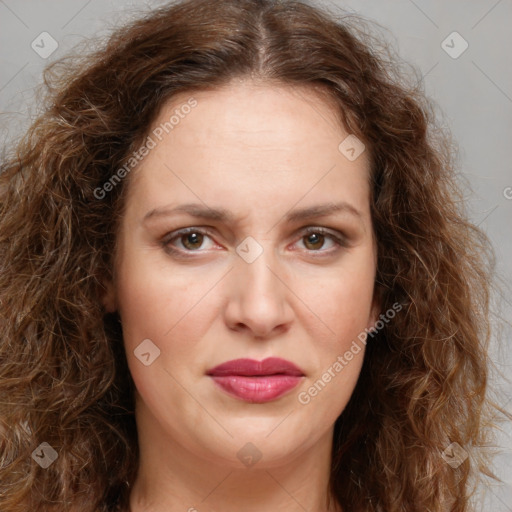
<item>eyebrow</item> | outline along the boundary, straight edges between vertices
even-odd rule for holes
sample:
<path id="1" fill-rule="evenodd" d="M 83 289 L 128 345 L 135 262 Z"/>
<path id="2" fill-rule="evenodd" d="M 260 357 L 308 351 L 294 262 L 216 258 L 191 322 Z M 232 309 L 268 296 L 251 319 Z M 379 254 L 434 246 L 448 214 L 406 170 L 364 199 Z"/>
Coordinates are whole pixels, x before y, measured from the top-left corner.
<path id="1" fill-rule="evenodd" d="M 197 218 L 228 223 L 235 223 L 235 217 L 233 213 L 221 207 L 215 208 L 211 208 L 199 203 L 187 203 L 172 208 L 166 207 L 152 209 L 144 215 L 143 222 L 145 223 L 151 219 L 170 216 L 177 213 L 184 213 Z M 361 212 L 347 202 L 341 202 L 337 203 L 330 203 L 302 208 L 291 211 L 284 216 L 287 222 L 295 222 L 302 221 L 307 219 L 325 217 L 337 213 L 348 213 L 359 218 L 363 218 Z"/>

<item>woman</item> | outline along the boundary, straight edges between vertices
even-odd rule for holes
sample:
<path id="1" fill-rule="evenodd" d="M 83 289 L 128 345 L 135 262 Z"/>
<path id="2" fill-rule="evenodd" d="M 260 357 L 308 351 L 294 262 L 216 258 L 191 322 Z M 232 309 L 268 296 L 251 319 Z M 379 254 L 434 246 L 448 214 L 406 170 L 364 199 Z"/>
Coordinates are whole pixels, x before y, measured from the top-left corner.
<path id="1" fill-rule="evenodd" d="M 3 268 L 0 278 L 3 334 L 1 348 L 2 510 L 147 511 L 175 510 L 470 511 L 469 493 L 486 470 L 484 453 L 491 404 L 485 401 L 489 360 L 488 283 L 493 256 L 483 233 L 465 218 L 444 139 L 434 137 L 429 105 L 419 92 L 400 84 L 389 61 L 377 55 L 352 26 L 300 1 L 187 0 L 159 9 L 113 34 L 105 48 L 62 67 L 50 90 L 48 108 L 2 168 L 0 242 Z"/>

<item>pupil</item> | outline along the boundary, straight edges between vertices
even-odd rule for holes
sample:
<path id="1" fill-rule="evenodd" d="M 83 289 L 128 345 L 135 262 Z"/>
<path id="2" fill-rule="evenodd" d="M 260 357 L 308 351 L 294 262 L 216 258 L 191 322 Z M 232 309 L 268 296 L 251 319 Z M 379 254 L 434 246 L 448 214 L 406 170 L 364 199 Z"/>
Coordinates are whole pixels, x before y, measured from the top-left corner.
<path id="1" fill-rule="evenodd" d="M 321 235 L 314 233 L 309 235 L 308 235 L 307 239 L 309 244 L 315 245 L 319 244 L 321 239 L 322 235 Z"/>
<path id="2" fill-rule="evenodd" d="M 191 233 L 186 235 L 186 240 L 187 244 L 184 245 L 191 244 L 189 245 L 199 244 L 200 246 L 200 239 L 201 235 L 198 233 Z"/>

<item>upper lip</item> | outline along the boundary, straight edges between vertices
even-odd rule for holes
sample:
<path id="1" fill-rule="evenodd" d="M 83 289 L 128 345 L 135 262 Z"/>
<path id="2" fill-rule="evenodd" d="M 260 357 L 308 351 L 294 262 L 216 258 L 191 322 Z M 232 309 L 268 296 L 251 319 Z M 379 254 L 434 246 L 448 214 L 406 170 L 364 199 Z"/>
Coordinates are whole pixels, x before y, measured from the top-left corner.
<path id="1" fill-rule="evenodd" d="M 207 374 L 211 376 L 226 376 L 230 375 L 251 376 L 285 375 L 298 376 L 304 376 L 303 371 L 293 363 L 284 359 L 274 357 L 270 357 L 260 361 L 245 358 L 228 361 L 208 370 Z"/>

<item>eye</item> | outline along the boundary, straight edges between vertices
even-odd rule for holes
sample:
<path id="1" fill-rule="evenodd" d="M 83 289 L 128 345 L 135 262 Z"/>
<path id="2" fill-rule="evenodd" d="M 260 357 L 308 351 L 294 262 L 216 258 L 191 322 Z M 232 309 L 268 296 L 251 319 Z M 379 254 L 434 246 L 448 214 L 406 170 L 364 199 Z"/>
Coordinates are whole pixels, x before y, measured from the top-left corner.
<path id="1" fill-rule="evenodd" d="M 206 249 L 210 249 L 214 246 L 210 231 L 202 228 L 189 227 L 171 233 L 162 240 L 161 244 L 166 251 L 178 257 L 189 257 L 194 252 L 202 252 Z M 331 231 L 321 227 L 307 227 L 302 232 L 302 236 L 298 241 L 304 241 L 303 245 L 308 253 L 321 253 L 321 257 L 325 253 L 330 254 L 334 253 L 341 247 L 346 247 L 349 245 L 341 233 Z M 321 250 L 327 240 L 331 242 L 331 248 Z M 209 239 L 211 243 L 204 243 Z"/>
<path id="2" fill-rule="evenodd" d="M 192 227 L 190 228 L 185 228 L 176 232 L 171 233 L 172 236 L 165 237 L 161 244 L 169 251 L 172 252 L 196 252 L 200 247 L 204 249 L 203 244 L 206 238 L 210 238 L 208 231 L 201 229 Z M 177 241 L 182 247 L 176 247 L 173 241 Z"/>
<path id="3" fill-rule="evenodd" d="M 309 252 L 327 252 L 331 253 L 335 251 L 340 247 L 346 247 L 347 245 L 346 241 L 341 234 L 334 233 L 322 227 L 307 227 L 304 234 L 300 241 L 304 241 L 304 245 Z M 328 249 L 324 250 L 320 250 L 325 244 L 326 239 L 331 241 L 331 247 L 335 248 L 332 250 Z"/>

